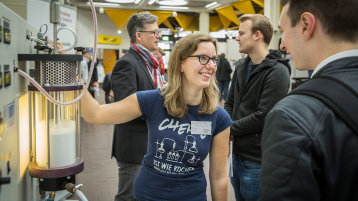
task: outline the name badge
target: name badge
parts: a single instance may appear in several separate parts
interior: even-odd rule
[[[191,121],[191,134],[209,135],[213,134],[211,132],[211,123],[213,122],[207,121]]]

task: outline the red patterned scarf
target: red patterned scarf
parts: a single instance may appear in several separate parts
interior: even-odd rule
[[[134,43],[130,43],[130,48],[134,50],[139,54],[140,54],[145,62],[148,69],[152,76],[153,81],[156,88],[161,88],[163,85],[158,71],[159,63],[154,57],[152,53],[144,47],[142,45]]]

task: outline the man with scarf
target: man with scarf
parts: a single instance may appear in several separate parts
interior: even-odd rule
[[[149,90],[159,88],[163,85],[158,67],[160,65],[151,52],[158,49],[158,42],[161,37],[157,23],[158,18],[148,12],[140,12],[132,15],[127,24],[127,28],[131,43],[129,51],[117,61],[112,72],[111,82],[114,95],[114,101],[119,101],[138,91]],[[141,165],[141,162],[146,151],[147,141],[147,128],[145,120],[139,118],[126,123],[115,125],[113,141],[112,154],[116,159],[118,164],[118,173],[119,177],[118,186],[118,193],[115,197],[115,201],[130,201],[134,199],[133,194],[133,181]]]

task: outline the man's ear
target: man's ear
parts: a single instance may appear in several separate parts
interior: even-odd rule
[[[316,18],[313,14],[308,12],[304,12],[301,16],[299,24],[300,23],[302,27],[302,33],[305,39],[307,40],[312,38],[317,25],[316,22]]]
[[[254,39],[257,40],[261,37],[263,38],[263,36],[261,32],[262,31],[257,30],[253,35],[254,35]]]
[[[141,42],[141,38],[142,40],[140,32],[136,32],[136,41]]]

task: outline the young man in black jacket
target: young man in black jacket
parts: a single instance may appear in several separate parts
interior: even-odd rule
[[[269,110],[281,99],[287,94],[289,88],[290,78],[290,68],[286,60],[281,58],[281,53],[277,50],[269,51],[268,46],[272,37],[273,32],[273,28],[268,18],[262,15],[257,14],[253,15],[243,15],[240,19],[239,35],[236,39],[240,46],[239,51],[248,55],[235,69],[228,97],[225,103],[225,108],[230,115],[233,121],[231,128],[231,134],[234,140],[233,147],[233,175],[231,182],[234,188],[236,200],[241,201],[254,201],[258,200],[260,193],[261,151],[261,136],[265,117]]]
[[[262,201],[324,201],[358,201],[358,133],[354,132],[338,115],[320,100],[310,96],[297,94],[288,96],[274,106],[266,118],[262,140],[262,149],[263,153],[261,185]],[[312,79],[323,77],[327,79],[334,79],[346,84],[352,89],[352,94],[358,94],[358,49],[357,45],[358,37],[358,0],[282,0],[283,8],[279,23],[279,28],[282,33],[281,49],[287,51],[292,57],[296,68],[300,70],[313,70]],[[338,97],[344,99],[353,99],[348,97]],[[309,80],[307,84],[314,83]]]

